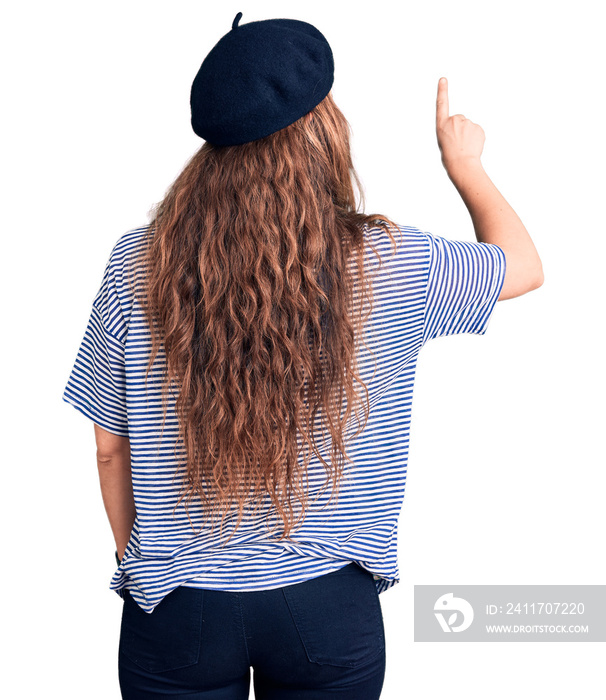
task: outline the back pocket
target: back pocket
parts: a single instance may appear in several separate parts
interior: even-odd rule
[[[385,649],[385,641],[383,619],[377,590],[372,573],[353,563],[341,569],[282,589],[292,617],[309,660],[314,663],[353,668],[370,662]]]
[[[134,663],[145,670],[154,673],[174,670],[196,664],[199,659],[200,651],[203,599],[203,589],[178,587],[166,596],[151,613],[145,612],[132,597],[131,593],[125,589],[120,635],[119,651]]]

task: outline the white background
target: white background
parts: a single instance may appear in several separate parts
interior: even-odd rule
[[[110,251],[122,232],[147,223],[147,214],[201,143],[189,125],[189,90],[200,63],[242,10],[242,23],[284,16],[311,22],[326,35],[335,56],[334,98],[352,125],[354,158],[366,192],[365,209],[452,239],[475,240],[470,217],[441,166],[435,134],[435,94],[440,75],[449,78],[451,113],[463,113],[486,130],[483,166],[526,225],[542,258],[546,282],[538,291],[497,305],[486,335],[435,339],[421,353],[416,381],[407,490],[399,526],[400,584],[381,595],[387,641],[387,669],[382,700],[582,698],[596,700],[606,694],[603,670],[604,644],[540,643],[423,644],[413,642],[413,585],[418,584],[605,584],[604,573],[604,272],[604,55],[599,2],[519,0],[507,2],[428,0],[414,3],[286,2],[106,2],[14,2],[2,22],[3,329],[4,405],[3,433],[4,641],[11,644],[3,683],[14,685],[9,697],[120,700],[116,664],[122,600],[107,588],[114,571],[114,545],[99,491],[92,422],[61,400]]]

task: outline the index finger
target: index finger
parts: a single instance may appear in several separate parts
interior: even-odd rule
[[[443,77],[439,79],[438,88],[436,106],[436,123],[439,124],[443,121],[448,118],[449,114],[448,85],[446,77]]]

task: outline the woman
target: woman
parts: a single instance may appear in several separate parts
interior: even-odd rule
[[[485,134],[462,115],[449,116],[446,80],[439,81],[436,129],[444,167],[470,211],[478,242],[453,241],[356,211],[348,123],[332,99],[333,55],[326,39],[312,24],[284,19],[239,24],[239,12],[231,28],[206,57],[191,87],[192,128],[206,141],[175,181],[147,226],[124,233],[111,253],[64,399],[94,421],[102,494],[116,542],[118,567],[110,586],[124,598],[118,671],[123,698],[193,697],[209,699],[248,698],[251,666],[256,698],[379,698],[385,674],[385,640],[379,594],[399,582],[396,527],[404,495],[413,383],[419,349],[432,338],[460,333],[484,334],[497,300],[520,296],[543,284],[541,261],[524,226],[487,177],[480,160]]]

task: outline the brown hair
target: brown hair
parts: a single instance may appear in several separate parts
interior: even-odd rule
[[[179,388],[175,408],[179,421],[179,442],[187,455],[179,504],[185,497],[185,510],[192,525],[187,506],[196,495],[202,499],[205,519],[221,513],[221,525],[235,503],[238,507],[237,530],[247,502],[260,502],[268,495],[284,527],[280,538],[290,539],[290,532],[303,518],[309,501],[304,486],[311,448],[328,471],[323,488],[332,480],[332,495],[337,495],[347,453],[343,432],[359,398],[353,381],[361,382],[368,402],[368,390],[357,374],[356,341],[362,339],[363,325],[372,308],[372,283],[364,268],[364,224],[378,224],[396,245],[389,219],[357,212],[352,177],[364,202],[362,187],[351,160],[349,124],[329,94],[313,111],[289,126],[264,138],[237,146],[216,147],[205,142],[186,165],[154,212],[136,268],[145,275],[140,298],[152,336],[152,349],[145,380],[163,342],[166,360],[162,387],[165,425],[167,392],[172,381]],[[326,418],[332,450],[328,462],[321,456],[316,443],[316,420],[319,412]],[[361,286],[361,303],[354,309],[354,279],[347,266],[353,256]],[[294,521],[293,495],[303,506],[298,519]],[[298,436],[306,450],[300,465]],[[361,433],[369,417],[366,407],[364,423],[352,437]],[[365,300],[371,303],[367,314],[362,313]],[[344,396],[347,410],[340,415]]]

